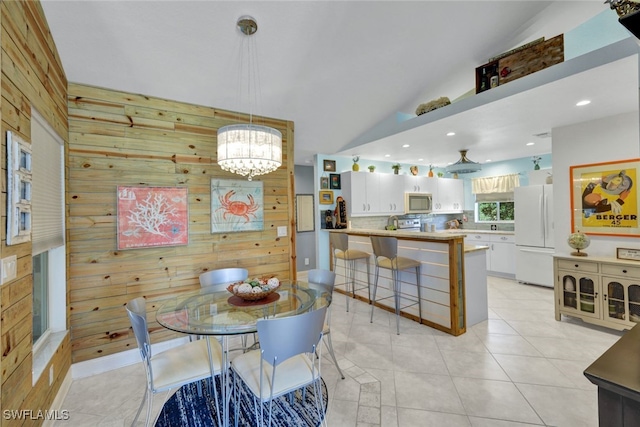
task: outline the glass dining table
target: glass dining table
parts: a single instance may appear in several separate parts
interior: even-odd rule
[[[229,427],[229,403],[231,395],[231,386],[229,378],[229,337],[257,332],[257,321],[261,319],[292,316],[329,305],[331,301],[331,295],[320,286],[300,281],[283,281],[277,290],[262,300],[246,301],[218,287],[204,287],[194,292],[180,294],[164,301],[156,313],[156,320],[162,327],[185,334],[205,336],[216,336],[220,338],[222,349],[221,379],[222,383],[222,417],[218,416],[218,420],[222,419],[222,426]],[[211,352],[209,340],[207,341],[210,356]],[[213,382],[213,367],[211,365]]]

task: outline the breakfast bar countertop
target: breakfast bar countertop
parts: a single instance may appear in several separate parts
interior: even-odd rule
[[[369,229],[359,229],[350,228],[346,229],[329,229],[330,232],[343,233],[354,235],[375,236],[383,236],[396,237],[408,240],[426,240],[447,241],[465,237],[465,233],[457,233],[449,232],[445,233],[439,232],[421,232],[413,231],[391,230]]]
[[[398,230],[359,229],[351,229],[334,229],[326,230],[332,232],[345,233],[353,235],[357,235],[372,236],[370,235],[395,237],[407,240],[418,240],[425,241],[429,240],[434,241],[447,241],[462,237],[462,238],[466,237],[464,232],[455,232],[456,230],[449,230],[446,232],[414,232]],[[486,250],[490,247],[485,245],[464,244],[464,253]]]

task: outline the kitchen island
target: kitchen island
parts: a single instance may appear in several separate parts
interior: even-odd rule
[[[335,233],[345,233],[349,235],[349,248],[365,251],[372,254],[368,261],[371,274],[367,278],[367,266],[364,260],[356,261],[355,271],[356,289],[356,298],[368,302],[367,282],[373,284],[375,267],[369,236],[389,236],[398,238],[398,255],[421,261],[421,297],[422,319],[418,314],[418,307],[414,305],[401,311],[402,316],[451,334],[458,335],[465,333],[467,327],[487,319],[488,315],[487,299],[486,246],[466,245],[464,233],[407,232],[399,230],[393,231],[369,229],[326,230]],[[412,272],[404,271],[399,274],[402,282],[402,295],[415,299],[417,295],[415,276]],[[381,268],[378,286],[378,296],[382,297],[391,296],[393,288],[390,271]],[[346,282],[344,266],[340,260],[336,269],[332,256],[332,268],[336,273],[336,290],[342,293]],[[394,310],[392,298],[376,302],[377,306],[390,311]],[[405,305],[407,301],[402,301],[401,306]]]

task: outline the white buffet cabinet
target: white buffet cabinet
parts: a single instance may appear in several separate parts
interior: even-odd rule
[[[464,205],[463,181],[456,179],[406,175],[385,174],[366,172],[357,172],[350,171],[341,173],[342,196],[347,202],[348,216],[398,215],[404,213],[404,192],[419,192],[432,194],[433,213],[458,213],[462,212]]]
[[[554,255],[555,299],[555,320],[560,320],[562,315],[580,318],[586,322],[621,330],[631,328],[640,322],[640,266],[638,262],[621,260],[613,258],[585,257],[579,257],[568,255]]]

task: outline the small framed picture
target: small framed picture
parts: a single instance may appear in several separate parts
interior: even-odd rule
[[[618,259],[631,260],[636,261],[640,261],[640,249],[621,248],[617,248],[617,253],[616,255]]]
[[[334,160],[325,160],[327,159],[323,160],[323,167],[324,171],[333,172],[337,171],[336,170],[336,161]]]
[[[320,188],[323,189],[329,189],[329,178],[327,177],[321,177]]]
[[[319,204],[333,204],[334,200],[333,191],[329,190],[325,190],[327,191],[320,191],[319,194]]]
[[[333,189],[341,189],[341,178],[340,174],[330,174],[329,181],[330,179],[330,188]]]

